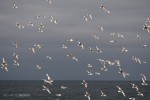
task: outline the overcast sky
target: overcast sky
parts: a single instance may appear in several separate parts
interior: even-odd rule
[[[146,31],[142,29],[144,27],[142,26],[146,21],[146,16],[150,17],[150,0],[52,0],[52,3],[50,4],[45,0],[0,0],[0,62],[2,63],[3,56],[8,64],[8,72],[1,68],[0,71],[0,80],[40,80],[46,77],[46,72],[55,80],[83,80],[81,79],[90,80],[141,80],[140,74],[144,73],[147,77],[147,80],[150,80],[150,72],[149,74],[150,66],[150,34]],[[101,70],[102,65],[97,59],[109,60],[113,62],[115,60],[120,60],[121,65],[120,67],[130,74],[127,78],[123,78],[118,72],[119,70],[117,66],[108,66],[108,71],[105,72]],[[34,55],[30,49],[35,44],[41,44],[42,48],[36,51]],[[14,66],[13,61],[14,60],[13,53],[19,54],[19,58],[18,62],[21,66]],[[88,46],[95,50],[96,44],[102,51],[102,53],[98,54],[94,52],[90,53]],[[135,62],[132,58],[132,56],[135,56],[141,60],[147,62],[140,64]],[[101,73],[100,77],[99,75],[88,76],[87,69],[92,71],[93,73],[99,72]],[[66,55],[72,53],[80,61],[77,62]],[[105,8],[110,11],[110,15],[106,13],[100,7],[101,3],[102,4],[107,7]],[[122,34],[125,38],[117,38],[117,35],[112,36],[110,33],[118,33]],[[77,41],[81,41],[84,45],[85,49],[83,50],[77,45]],[[39,32],[38,28],[41,22],[44,26],[44,32]],[[83,17],[88,15],[85,14],[92,14],[92,19],[88,18],[89,20],[86,22]],[[121,49],[123,46],[128,49],[128,53],[121,53]],[[54,20],[57,19],[57,24],[51,22],[49,16],[53,16]],[[20,29],[16,26],[16,22],[19,22],[19,24],[24,26],[24,28]],[[43,68],[40,70],[36,69],[36,64],[40,65]],[[67,40],[72,38],[76,40],[70,44]],[[104,31],[101,31],[97,26],[103,25]],[[62,48],[62,43],[68,46],[67,50]],[[87,63],[93,65],[93,68],[87,68]],[[101,38],[96,40],[92,35],[93,34]],[[35,26],[28,26],[30,20]],[[12,43],[18,43],[18,48],[16,48]],[[45,58],[49,55],[52,59],[51,61]],[[137,39],[137,34],[143,37],[141,39]],[[110,43],[111,40],[116,40],[116,43]],[[14,4],[19,8],[17,9],[13,8]],[[142,45],[147,45],[147,47],[142,48]],[[39,18],[35,18],[38,14]]]

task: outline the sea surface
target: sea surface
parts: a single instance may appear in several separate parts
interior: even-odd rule
[[[82,83],[82,79],[81,81],[54,81],[52,85],[44,83],[43,81],[0,81],[0,100],[87,100],[89,99],[84,96],[86,91],[90,94],[91,100],[129,100],[129,98],[135,98],[135,100],[150,100],[150,85],[145,86],[141,85],[141,82],[137,81],[131,81],[133,82],[125,81],[85,81],[88,83],[88,87],[86,88],[80,83]],[[139,88],[139,91],[145,95],[143,97],[138,95],[135,89],[133,89],[131,83],[132,83],[136,84]],[[126,95],[126,97],[125,97],[120,93],[118,93],[118,90],[116,86],[118,86],[122,88]],[[42,86],[43,84],[48,87],[51,92],[51,94],[50,94],[46,91],[44,91]],[[100,92],[101,90],[107,95],[106,97],[102,97]],[[61,89],[61,85],[62,86],[68,87],[65,89]],[[61,96],[56,96],[59,94],[61,94]],[[150,82],[147,83],[150,84]]]

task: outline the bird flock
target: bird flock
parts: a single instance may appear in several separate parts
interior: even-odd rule
[[[113,68],[117,68],[118,72],[116,73],[123,78],[132,77],[132,73],[128,73],[128,70],[124,67],[119,59],[110,60],[108,59],[98,58],[94,61],[98,62],[99,70],[94,71],[95,65],[90,64],[92,63],[87,62],[85,68],[86,68],[85,73],[90,77],[95,75],[101,77],[104,73]],[[69,61],[73,61],[80,64],[81,61],[82,63],[82,59],[81,59],[72,52],[71,53],[70,45],[73,45],[78,49],[93,55],[95,54],[99,55],[103,53],[103,48],[99,47],[97,44],[93,46],[88,45],[81,40],[73,38],[69,38],[61,43],[60,48],[65,50],[68,51],[66,55],[66,59]],[[35,24],[32,20],[30,20],[25,24],[20,23],[22,22],[16,21],[16,28],[20,30],[24,30],[26,27],[30,27],[35,29],[38,32],[43,34],[45,31],[47,26],[42,23]],[[51,90],[51,86],[52,86],[54,81],[48,73],[46,73],[46,78],[41,80],[43,80],[43,84],[42,85],[43,91],[45,91],[50,94],[52,94]],[[38,20],[43,20],[48,21],[56,25],[60,23],[59,22],[58,19],[51,15],[50,16],[40,15],[35,15],[34,18]],[[113,39],[108,42],[109,43],[113,45],[113,44],[117,43],[119,38],[121,39],[125,39],[127,37],[124,37],[123,33],[113,33],[113,32],[109,34]],[[29,47],[28,46],[28,50],[32,53],[31,54],[35,55],[45,46],[42,44],[36,43]],[[87,90],[88,86],[88,82],[85,81],[87,80],[82,80],[81,84],[85,89],[86,90],[84,96],[87,100],[91,100],[91,96],[89,91]],[[19,63],[20,57],[20,55],[15,51],[12,56],[13,56],[13,65],[18,67],[21,66],[20,61]],[[10,67],[5,57],[1,57],[1,68],[7,72],[9,72],[9,67]],[[149,62],[134,55],[131,58],[132,61],[140,65],[149,63]],[[150,34],[150,20],[148,16],[146,16],[146,20],[143,25],[143,31],[145,31]],[[103,4],[99,4],[99,9],[106,13],[106,16],[111,16],[112,12]],[[88,13],[84,15],[82,19],[85,23],[91,20],[91,21],[94,20],[94,15],[93,17],[91,13]],[[141,77],[141,85],[145,86],[149,85],[147,81],[146,75],[142,72],[139,76]],[[133,88],[137,94],[139,96],[144,97],[144,95],[141,91],[140,92],[137,84],[131,83],[131,88]],[[118,53],[125,55],[130,51],[127,46],[123,46],[118,49]],[[122,97],[126,97],[126,94],[121,86],[116,85],[116,89],[118,92],[118,94],[124,96]],[[101,38],[98,34],[92,33],[90,37],[97,41],[101,39]],[[107,97],[107,95],[104,90],[99,90],[99,95],[103,97]],[[13,3],[12,8],[16,10],[21,9],[18,4]],[[12,43],[15,49],[16,49],[20,48],[20,44],[17,42]],[[97,27],[99,28],[101,32],[104,32],[105,30],[103,25],[98,25]],[[38,63],[36,64],[35,65],[36,69],[41,70],[42,66]],[[44,58],[50,61],[54,60],[50,57],[52,56],[48,55]],[[143,38],[141,34],[137,34],[136,38],[140,40]],[[56,1],[49,0],[45,1],[50,4],[50,6]],[[62,85],[61,87],[60,85],[60,89],[65,90],[69,88],[67,87]],[[145,48],[149,46],[148,44],[142,44],[140,47]],[[58,97],[64,96],[60,93],[56,93],[55,96]],[[136,98],[134,97],[130,97],[129,100],[136,100]],[[142,30],[142,25],[141,28]]]

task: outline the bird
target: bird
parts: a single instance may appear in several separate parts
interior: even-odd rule
[[[145,44],[141,46],[143,47],[143,48],[148,46]]]
[[[13,55],[17,61],[19,59],[19,55],[15,53],[13,53]]]
[[[75,40],[71,38],[72,39],[66,40],[69,42],[73,42]]]
[[[121,50],[122,54],[123,53],[129,52],[127,51],[129,50],[124,47],[122,47]]]
[[[91,64],[87,63],[87,67],[91,68],[92,67],[93,67]]]
[[[31,50],[35,55],[36,51],[35,53],[35,48],[33,47],[28,49]]]
[[[68,54],[67,56],[71,58],[77,62],[79,62],[77,58],[72,54]]]
[[[50,5],[52,2],[51,0],[47,0],[47,3],[48,1]]]
[[[30,20],[28,24],[30,26],[34,26],[34,25]]]
[[[79,40],[77,46],[80,46],[83,50],[84,48],[84,46]]]
[[[19,66],[19,63],[15,60],[13,60],[14,64],[14,66]]]
[[[1,68],[4,68],[8,73],[8,65],[4,58],[3,56],[2,61],[1,67],[2,66]]]
[[[101,38],[99,37],[94,34],[91,36],[95,37],[93,38],[96,39],[96,40]]]
[[[46,56],[47,59],[52,60],[52,57],[48,56]]]
[[[145,95],[143,93],[139,92],[137,92],[137,95],[143,97]]]
[[[101,9],[108,14],[110,14],[110,12],[111,11],[107,10],[107,8],[103,5],[101,3],[100,8]]]
[[[17,49],[18,47],[18,43],[13,43],[13,44]]]
[[[108,42],[113,43],[118,42],[115,40],[111,40]]]
[[[53,18],[55,17],[51,16],[50,17],[50,21],[53,23],[57,24],[57,20]]]
[[[132,55],[132,59],[137,63],[141,64],[142,63],[140,59],[140,58],[133,56]]]
[[[138,34],[137,35],[137,39],[142,39],[142,36]]]
[[[130,76],[130,74],[125,72],[124,70],[123,72],[123,68],[122,70],[120,66],[119,68],[119,72],[118,73],[122,74],[123,77],[126,78],[126,76]]]
[[[131,83],[133,89],[136,89],[137,92],[139,90],[138,86],[133,83]]]
[[[39,65],[37,63],[36,66],[38,70],[39,68],[39,70],[43,68]]]
[[[62,94],[56,94],[57,98],[58,97],[62,96]]]
[[[101,75],[101,73],[99,72],[95,72],[95,75]]]
[[[51,91],[49,90],[50,89],[45,86],[45,85],[41,85],[43,86],[43,90],[47,91],[50,95],[51,93]]]
[[[62,47],[63,49],[67,49],[67,46],[63,44],[62,43]]]
[[[90,98],[90,94],[86,91],[84,96],[88,98],[88,100],[92,99]]]
[[[134,97],[130,97],[129,100],[135,100],[135,98]]]
[[[89,48],[91,53],[95,51],[89,46]]]
[[[101,90],[101,96],[104,97],[107,95]]]
[[[13,7],[14,9],[18,9],[18,5],[17,7],[15,3],[14,2]]]
[[[89,76],[93,75],[92,71],[87,70],[87,72]]]
[[[118,89],[118,93],[123,93],[121,94],[125,97],[126,96],[123,90],[118,86],[116,86]]]
[[[52,85],[53,81],[49,75],[47,74],[46,73],[47,79],[48,80],[44,79],[43,79],[45,83],[50,83],[48,84]]]
[[[61,86],[61,90],[62,88],[64,90],[68,88],[65,86]]]
[[[102,27],[101,25],[97,27],[100,28],[102,32],[104,30],[103,26]]]
[[[97,53],[101,53],[103,51],[100,50],[98,46],[96,46],[96,49]]]
[[[85,89],[86,88],[88,87],[88,83],[84,80],[83,79],[81,84],[84,85]]]
[[[142,83],[140,84],[144,85],[148,85],[148,83],[146,83],[146,76],[144,74],[140,74],[142,78]]]
[[[120,61],[121,60],[116,60],[113,62],[117,65],[115,66],[121,66]]]
[[[91,14],[87,14],[83,16],[83,18],[86,22],[91,19],[93,19],[92,15]]]
[[[16,22],[16,26],[20,29],[23,29],[25,27],[22,25],[18,22]]]

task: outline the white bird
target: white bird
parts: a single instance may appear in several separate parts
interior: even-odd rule
[[[25,27],[22,25],[18,22],[16,22],[16,26],[20,29],[23,29]]]
[[[95,75],[101,75],[101,73],[99,72],[95,72]]]
[[[35,48],[31,47],[33,48],[29,48],[29,50],[31,50],[35,55],[36,51],[35,53]]]
[[[123,77],[126,78],[126,76],[130,76],[130,74],[125,72],[124,70],[123,72],[123,68],[122,70],[120,66],[119,68],[119,72],[118,73],[122,74]]]
[[[68,54],[67,56],[78,62],[78,59],[72,54]]]
[[[17,61],[19,59],[19,55],[15,53],[13,55]]]
[[[75,40],[71,38],[72,39],[66,40],[69,42],[73,42]]]
[[[84,79],[83,82],[80,84],[84,85],[85,88],[89,87],[88,86],[88,84]]]
[[[44,32],[44,29],[42,27],[38,27],[39,32],[42,32],[40,33]]]
[[[81,47],[83,50],[84,48],[84,46],[79,40],[77,45]]]
[[[13,60],[14,64],[14,66],[19,66],[19,63],[15,60]]]
[[[88,67],[90,68],[93,67],[92,65],[88,63],[87,66]]]
[[[105,97],[106,95],[101,89],[101,96]]]
[[[56,94],[57,98],[58,97],[62,96],[62,94]]]
[[[86,91],[84,96],[88,98],[88,100],[90,100],[90,94]]]
[[[63,49],[67,49],[67,46],[63,44],[62,43],[62,47]]]
[[[46,58],[52,60],[52,57],[48,56],[46,56]]]
[[[148,83],[146,83],[146,76],[144,74],[140,74],[142,78],[142,83],[140,84],[144,85],[148,85]]]
[[[30,20],[28,24],[30,26],[34,26],[34,25]]]
[[[142,45],[142,47],[147,47],[147,45]]]
[[[18,9],[18,5],[17,7],[15,3],[14,2],[13,7],[14,9]]]
[[[96,39],[96,40],[101,38],[94,34],[91,36],[95,37],[93,38]]]
[[[138,34],[137,35],[137,39],[142,39],[142,36]]]
[[[34,47],[38,49],[41,49],[42,47],[42,45],[40,44],[34,44]]]
[[[143,30],[146,30],[149,34],[150,32],[149,28],[150,26],[150,25],[149,25],[146,23],[144,23],[143,26]]]
[[[108,10],[107,9],[104,5],[100,5],[100,8],[105,12],[108,14],[110,14],[110,11]]]
[[[129,50],[124,47],[122,47],[121,50],[122,54],[123,53],[129,52],[127,51]]]
[[[92,71],[87,70],[87,72],[89,76],[93,75]]]
[[[17,49],[18,47],[18,43],[13,43],[13,44]]]
[[[121,60],[116,60],[113,62],[117,65],[115,66],[121,66],[120,61]]]
[[[61,86],[61,90],[62,88],[64,90],[68,88],[65,86]]]
[[[43,86],[43,90],[45,90],[50,94],[51,94],[51,90],[50,92],[49,88],[45,87],[47,86],[41,85]]]
[[[48,84],[52,85],[53,81],[49,75],[47,74],[46,73],[47,79],[48,80],[44,79],[43,79],[45,83],[50,83]]]
[[[136,95],[141,96],[142,96],[143,98],[144,94],[140,92],[136,92],[139,93]]]
[[[96,46],[96,49],[97,53],[101,53],[103,51],[100,50],[98,46]]]
[[[150,23],[150,18],[147,16],[146,15],[147,21],[145,22]]]
[[[118,89],[118,93],[123,93],[121,94],[125,97],[126,96],[123,90],[118,86],[116,86]]]
[[[90,52],[94,52],[94,51],[89,45]]]
[[[136,89],[137,92],[139,90],[138,86],[132,83],[131,84],[133,89]]]
[[[135,100],[135,98],[131,97],[130,96],[129,100]]]
[[[0,68],[4,68],[7,72],[8,70],[8,65],[4,58],[2,58],[2,62],[1,66],[3,67]]]
[[[104,27],[100,25],[100,26],[97,27],[101,29],[101,31],[105,30],[102,28]]]
[[[117,42],[115,41],[117,40],[111,40],[108,42],[113,43]]]
[[[43,68],[39,65],[37,63],[36,66],[38,70],[39,68],[39,70]]]
[[[87,15],[83,16],[83,18],[86,22],[90,19],[94,19],[93,18],[91,14],[85,14]]]
[[[50,5],[52,2],[51,0],[47,0],[47,3],[48,1]]]

